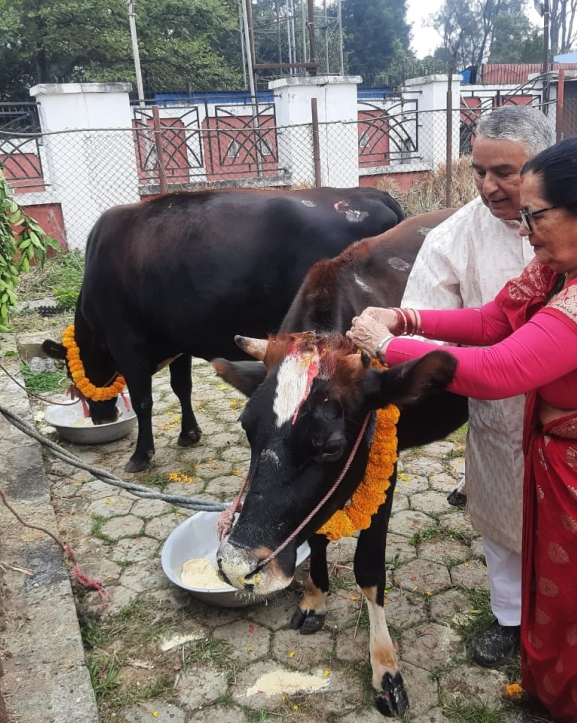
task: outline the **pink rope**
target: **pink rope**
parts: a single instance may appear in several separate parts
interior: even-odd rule
[[[248,482],[248,473],[244,479],[240,490],[238,494],[229,506],[222,512],[220,514],[217,521],[217,535],[219,540],[221,540],[229,534],[232,529],[235,514],[242,508],[242,498]]]
[[[0,486],[0,496],[4,504],[20,523],[26,527],[37,530],[49,536],[58,544],[65,554],[69,555],[73,564],[73,575],[84,588],[97,590],[102,600],[107,598],[107,593],[102,584],[97,580],[89,578],[82,573],[73,550],[68,544],[64,544],[60,539],[46,528],[27,523],[9,503],[4,491]]]

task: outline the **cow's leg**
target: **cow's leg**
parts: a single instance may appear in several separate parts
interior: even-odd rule
[[[171,388],[179,400],[181,407],[181,431],[177,443],[180,447],[187,447],[199,441],[201,437],[201,431],[194,414],[191,401],[192,389],[191,366],[191,355],[183,353],[169,364],[171,384]]]
[[[127,383],[132,405],[138,420],[138,436],[135,450],[125,467],[125,472],[135,473],[146,470],[150,461],[154,455],[155,451],[152,427],[152,409],[153,405],[152,390],[152,376],[151,372],[141,369],[138,365],[134,365],[128,378]]]
[[[315,535],[308,541],[311,549],[310,562],[310,573],[306,583],[305,590],[298,607],[289,623],[293,629],[300,629],[300,634],[313,634],[322,628],[326,615],[326,604],[329,588],[329,581],[326,556],[326,550],[329,540],[323,535]]]
[[[354,561],[355,577],[367,600],[370,625],[370,659],[372,670],[372,682],[375,695],[375,704],[380,713],[386,716],[402,716],[409,705],[402,677],[399,671],[395,649],[389,633],[384,610],[385,568],[385,555],[386,535],[393,494],[393,484],[388,491],[387,501],[374,516],[370,527],[360,533]]]

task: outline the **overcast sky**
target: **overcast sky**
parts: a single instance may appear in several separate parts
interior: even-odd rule
[[[412,24],[413,41],[412,47],[415,52],[417,57],[421,58],[433,53],[436,48],[441,44],[441,39],[438,33],[432,27],[424,27],[423,22],[427,20],[430,15],[437,12],[442,3],[442,0],[407,0],[407,6],[408,10],[407,15],[408,22]],[[527,1],[528,15],[533,23],[542,26],[542,20],[534,8],[532,0]]]

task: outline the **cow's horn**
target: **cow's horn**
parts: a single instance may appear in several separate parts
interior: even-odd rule
[[[265,356],[268,344],[268,341],[263,339],[259,339],[237,335],[235,338],[235,342],[243,351],[261,361],[263,361]]]

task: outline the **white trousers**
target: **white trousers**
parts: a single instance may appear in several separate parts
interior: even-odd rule
[[[484,553],[489,577],[491,608],[500,625],[509,626],[519,625],[521,620],[521,555],[485,537],[483,541]]]

